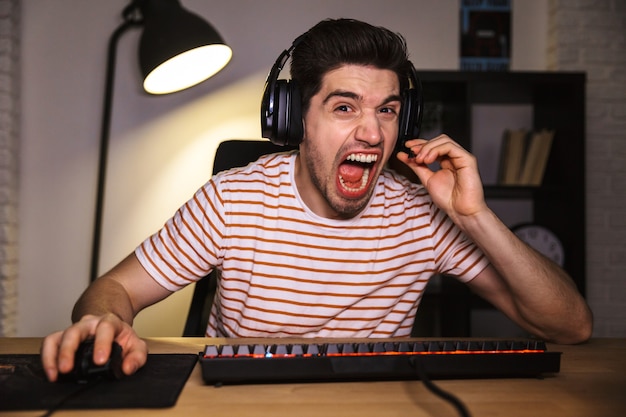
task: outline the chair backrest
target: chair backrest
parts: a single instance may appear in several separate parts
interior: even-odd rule
[[[213,168],[213,175],[225,170],[236,167],[244,166],[256,160],[261,156],[272,153],[281,152],[295,148],[276,145],[267,140],[243,140],[233,139],[221,142],[216,151]],[[217,286],[218,271],[214,270],[196,283],[182,336],[204,336],[206,329],[211,307]]]

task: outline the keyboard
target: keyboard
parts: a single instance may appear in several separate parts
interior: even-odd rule
[[[411,339],[403,341],[369,339],[365,341],[338,343],[244,344],[208,344],[200,355],[200,361],[203,378],[206,384],[236,384],[302,382],[385,380],[397,380],[418,379],[416,367],[420,367],[430,379],[458,379],[512,377],[536,377],[560,371],[560,352],[549,352],[544,342],[536,340],[468,340],[418,341]]]

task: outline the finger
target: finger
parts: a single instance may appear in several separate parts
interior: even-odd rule
[[[427,165],[422,163],[418,163],[415,159],[415,157],[411,157],[405,152],[399,152],[397,155],[398,160],[402,162],[410,168],[417,176],[422,184],[426,185],[430,178],[434,173],[432,169]]]
[[[404,145],[405,149],[403,150],[410,158],[414,158],[420,151],[423,146],[427,141],[423,139],[412,139],[407,141],[406,141]]]
[[[415,159],[416,163],[431,164],[437,161],[440,162],[445,159],[450,159],[456,161],[470,155],[457,143],[451,140],[448,136],[442,135],[422,145],[420,150]]]
[[[111,346],[114,339],[122,348],[122,370],[126,376],[134,373],[146,363],[148,350],[146,342],[137,336],[131,326],[124,322],[117,316],[112,314],[108,314],[102,318],[98,324],[96,331],[96,339],[94,345],[94,362],[98,364],[105,364],[111,353]]]
[[[74,367],[75,355],[81,342],[96,336],[97,330],[101,318],[91,315],[87,315],[64,331],[60,333],[60,337],[56,337],[57,342],[56,355],[56,371],[59,373],[70,373]],[[104,361],[98,362],[98,364],[104,364],[110,355],[110,345],[113,338],[109,338],[108,347],[104,347],[104,352],[99,353],[100,357],[104,357]],[[106,343],[99,342],[103,347]]]
[[[57,380],[58,376],[57,357],[59,349],[60,340],[62,336],[62,332],[57,332],[48,336],[43,340],[40,353],[43,369],[49,381],[53,382]]]
[[[95,338],[94,343],[93,360],[96,365],[104,365],[110,357],[112,344],[113,342],[122,331],[123,326],[121,320],[116,316],[112,314],[108,314],[100,319],[96,327],[94,336]]]
[[[82,341],[91,336],[87,325],[83,322],[78,322],[67,329],[63,332],[59,341],[57,357],[57,365],[59,373],[68,373],[73,370],[75,355],[78,347]]]
[[[397,159],[406,164],[407,165],[411,166],[410,163],[410,159],[413,157],[409,155],[408,152],[402,151],[401,151],[396,154]]]
[[[414,159],[416,163],[423,164],[429,164],[435,162],[439,156],[440,152],[442,151],[441,147],[443,143],[439,138],[435,139],[428,141],[421,139],[407,141],[407,146],[412,154],[413,154],[411,159]]]
[[[123,355],[122,370],[126,376],[134,373],[147,362],[147,358],[148,350],[146,342],[135,336],[134,336],[133,340],[127,344]]]

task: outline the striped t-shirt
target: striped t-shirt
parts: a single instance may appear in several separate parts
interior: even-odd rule
[[[263,157],[255,163],[218,174],[209,181],[155,234],[142,243],[135,251],[139,261],[158,283],[169,290],[178,290],[206,275],[215,267],[222,272],[206,332],[207,336],[232,337],[386,337],[409,336],[419,302],[429,278],[438,272],[453,275],[464,281],[469,281],[485,268],[489,261],[432,201],[423,186],[411,182],[392,171],[385,170],[379,178],[371,202],[357,217],[347,220],[332,220],[318,216],[309,210],[298,193],[293,174],[296,153],[281,153]]]

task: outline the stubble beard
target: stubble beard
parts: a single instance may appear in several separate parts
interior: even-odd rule
[[[352,218],[359,214],[366,206],[370,200],[377,181],[373,181],[369,189],[365,195],[357,199],[350,199],[340,196],[336,188],[336,183],[337,167],[340,161],[335,161],[331,170],[325,176],[321,169],[321,159],[316,149],[309,149],[309,154],[306,159],[307,169],[310,174],[313,185],[317,189],[328,205],[336,214],[336,218],[347,219]]]

